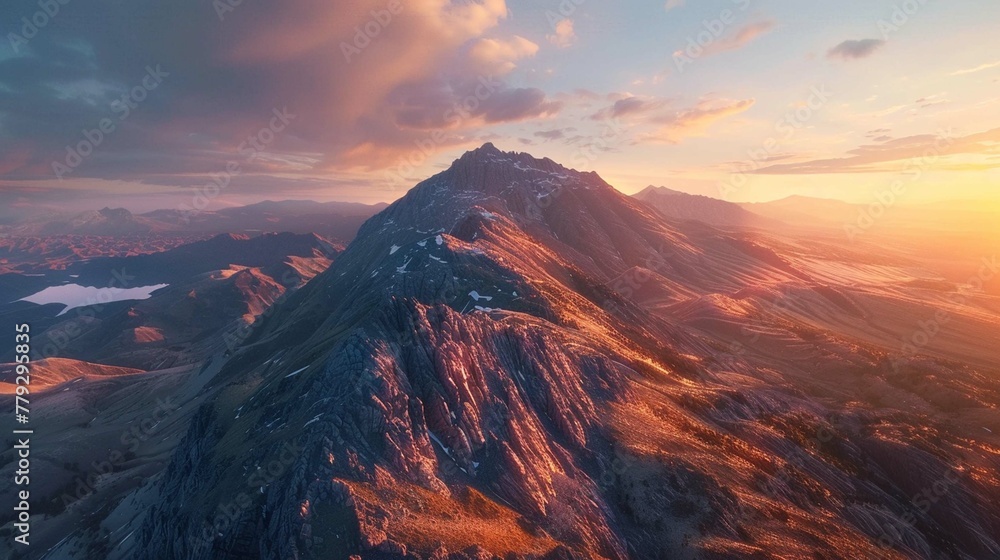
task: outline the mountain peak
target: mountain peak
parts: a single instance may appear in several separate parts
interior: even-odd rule
[[[669,187],[649,185],[644,189],[633,196],[642,200],[651,195],[684,195],[685,193],[668,188]]]
[[[417,241],[423,241],[421,231],[444,231],[471,242],[502,221],[497,216],[510,220],[502,227],[527,228],[534,236],[542,236],[573,246],[576,250],[593,252],[595,247],[607,247],[607,259],[588,258],[588,267],[600,260],[602,271],[594,274],[620,274],[624,268],[619,254],[634,252],[634,246],[618,246],[622,239],[617,233],[625,224],[651,220],[653,213],[645,214],[641,206],[618,191],[595,173],[569,169],[548,158],[537,158],[525,152],[504,152],[488,143],[455,160],[449,168],[421,182],[385,210],[368,221],[358,233],[358,239],[374,236],[383,237],[382,244],[401,247],[412,236]],[[648,229],[654,230],[664,225],[648,223]],[[635,246],[647,247],[644,241],[635,240]]]
[[[491,142],[487,142],[479,147],[466,152],[456,161],[479,161],[486,160],[490,161],[503,156],[511,156],[516,154],[514,152],[506,153],[499,149]]]
[[[487,142],[479,147],[466,152],[453,163],[452,169],[474,166],[493,166],[506,167],[520,172],[535,171],[564,173],[572,171],[547,157],[538,158],[527,152],[505,151],[498,148],[491,142]]]
[[[111,218],[115,218],[126,219],[132,217],[132,213],[128,210],[124,208],[111,208],[107,206],[98,211],[99,215]]]

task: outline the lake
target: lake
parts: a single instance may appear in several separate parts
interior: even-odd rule
[[[41,305],[55,303],[59,303],[67,306],[57,315],[62,315],[75,308],[86,306],[129,300],[139,300],[148,299],[154,291],[169,285],[161,284],[130,288],[101,287],[83,286],[76,284],[65,284],[58,286],[49,287],[17,301],[26,301]]]

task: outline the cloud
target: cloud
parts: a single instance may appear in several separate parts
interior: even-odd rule
[[[665,9],[667,12],[671,11],[676,8],[684,6],[685,0],[667,0],[665,5]]]
[[[751,108],[755,103],[754,99],[735,100],[719,99],[703,99],[693,106],[655,119],[654,122],[661,125],[659,132],[647,139],[651,140],[678,143],[682,138],[699,134],[716,122],[741,113]]]
[[[602,109],[591,115],[591,120],[605,120],[644,114],[659,110],[669,104],[667,100],[648,97],[629,95],[617,100],[611,105]]]
[[[886,128],[879,128],[877,129],[871,130],[865,133],[865,137],[872,140],[874,142],[885,142],[893,138],[888,134],[892,131]]]
[[[540,138],[547,140],[556,140],[565,138],[567,133],[574,132],[576,129],[572,127],[561,129],[556,129],[540,131],[535,131],[534,136]]]
[[[426,143],[432,127],[445,131],[430,144],[432,152],[444,150],[473,140],[478,127],[552,115],[562,106],[537,88],[515,88],[503,80],[516,64],[536,54],[539,46],[518,35],[498,35],[498,26],[509,14],[504,0],[449,2],[441,0],[407,0],[398,13],[386,16],[386,0],[322,3],[311,0],[285,0],[280,3],[242,3],[218,18],[212,4],[197,0],[137,0],[86,5],[70,3],[60,9],[60,33],[40,33],[14,56],[0,56],[0,153],[31,152],[2,160],[9,179],[53,178],[51,163],[82,139],[81,131],[95,129],[102,118],[117,118],[110,105],[140,83],[149,64],[170,73],[69,177],[165,181],[166,175],[204,176],[224,170],[228,160],[242,160],[237,147],[268,124],[273,108],[285,108],[297,118],[266,147],[267,156],[246,163],[245,173],[261,172],[298,174],[382,168],[413,152],[416,141]]]
[[[959,70],[950,74],[952,76],[957,76],[970,74],[979,72],[997,67],[1000,67],[1000,61],[992,63],[988,63],[972,68]]]
[[[582,88],[578,88],[572,92],[572,96],[579,100],[586,101],[591,101],[600,99],[601,95],[595,92]]]
[[[522,37],[516,35],[507,40],[497,39],[481,39],[475,42],[469,50],[469,55],[474,65],[480,69],[490,71],[496,74],[506,74],[515,68],[515,61],[533,56],[539,51],[539,46],[533,42]]]
[[[566,18],[558,22],[555,27],[554,33],[546,36],[547,40],[552,44],[559,48],[567,48],[576,42],[576,35],[574,29],[574,23],[572,19]]]
[[[772,20],[765,20],[757,22],[751,22],[735,28],[732,32],[707,45],[702,56],[708,56],[743,48],[759,37],[765,35],[776,28],[776,23]]]
[[[900,104],[891,106],[873,113],[874,116],[879,118],[891,115],[908,108],[912,105],[904,104]]]
[[[440,88],[436,83],[423,91],[415,88],[405,91],[405,99],[395,105],[393,125],[403,130],[456,130],[473,128],[486,123],[513,122],[529,118],[556,114],[562,106],[562,102],[549,100],[542,90],[535,88],[508,88],[501,82],[491,83],[485,79],[480,81],[456,84]],[[476,95],[477,90],[483,95]],[[456,106],[456,99],[460,99]]]
[[[615,102],[590,115],[590,120],[601,121],[625,121],[638,130],[646,129],[636,135],[636,142],[679,143],[683,138],[700,134],[716,122],[746,111],[754,105],[755,99],[735,100],[707,97],[700,100],[693,105],[682,108],[675,108],[677,103],[672,99],[624,94],[613,94],[609,96]]]
[[[865,144],[851,150],[844,157],[813,160],[765,167],[755,172],[761,174],[783,175],[849,173],[892,172],[900,171],[899,163],[916,159],[929,160],[934,157],[959,154],[981,155],[991,153],[1000,141],[1000,127],[990,130],[961,137],[948,137],[942,134],[927,134],[884,140],[877,138],[878,144]]]
[[[827,53],[827,57],[832,59],[837,58],[844,60],[862,59],[869,56],[885,44],[885,40],[875,39],[863,39],[861,40],[847,40],[830,49]]]
[[[486,123],[514,122],[537,117],[546,117],[557,114],[562,106],[562,102],[548,101],[544,92],[536,88],[520,88],[512,89],[508,88],[498,92],[482,104],[482,109],[474,114],[483,118]]]
[[[944,94],[934,94],[916,100],[914,103],[919,106],[919,109],[924,109],[940,105],[949,103],[948,99],[944,98]]]

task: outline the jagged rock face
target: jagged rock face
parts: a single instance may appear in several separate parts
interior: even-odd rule
[[[640,309],[605,285],[654,263],[658,299],[738,290],[760,277],[798,279],[803,273],[762,247],[713,234],[711,252],[596,177],[488,145],[462,156],[450,169],[424,182],[362,227],[357,238],[330,268],[269,312],[215,380],[217,395],[199,414],[153,491],[166,498],[149,512],[137,537],[147,558],[686,558],[736,558],[781,548],[798,558],[812,554],[899,558],[904,554],[877,544],[885,521],[899,515],[907,492],[931,481],[919,477],[904,484],[887,473],[893,455],[919,460],[924,472],[948,472],[948,463],[933,454],[887,444],[894,436],[876,430],[887,418],[857,415],[837,429],[858,431],[852,444],[812,451],[807,434],[826,425],[824,407],[773,370],[735,364],[724,372],[705,371],[718,354],[712,342],[685,331],[668,318]],[[936,508],[903,532],[908,551],[947,551],[955,546],[933,540],[943,518]],[[996,545],[988,536],[998,523],[973,507],[962,515],[977,543],[952,557],[975,558]],[[996,484],[956,482],[937,508],[954,508],[971,489],[996,495]],[[877,366],[877,357],[846,347],[846,376]],[[793,467],[785,457],[804,455]]]

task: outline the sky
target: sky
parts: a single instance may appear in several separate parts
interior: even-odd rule
[[[738,202],[759,202],[800,195],[867,203],[891,189],[903,204],[949,199],[984,200],[1000,206],[1000,4],[992,0],[848,0],[808,3],[785,0],[660,0],[617,2],[590,0],[446,0],[280,1],[198,0],[150,1],[6,0],[0,10],[6,40],[0,41],[0,198],[8,204],[54,206],[75,200],[152,209],[203,196],[213,208],[269,199],[390,201],[481,143],[551,158],[572,168],[596,171],[623,192],[634,193],[651,184]]]

